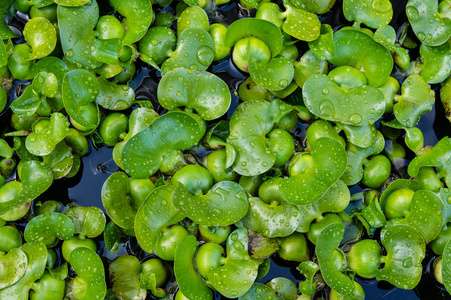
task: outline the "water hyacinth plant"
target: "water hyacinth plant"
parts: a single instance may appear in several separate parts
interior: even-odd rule
[[[451,78],[451,2],[447,0],[370,0],[287,0],[281,1],[233,0],[5,0],[0,3],[0,261],[0,299],[42,300],[141,299],[266,299],[270,300],[351,299],[402,297],[409,299],[447,298],[451,289]]]

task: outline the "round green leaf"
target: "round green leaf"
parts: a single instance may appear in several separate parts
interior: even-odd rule
[[[397,224],[405,224],[415,228],[422,236],[425,242],[428,243],[437,237],[442,228],[442,218],[444,214],[444,205],[440,198],[433,192],[425,190],[420,190],[415,192],[412,198],[409,211],[404,219],[394,219],[393,221]]]
[[[104,266],[100,257],[91,249],[83,247],[78,247],[71,252],[69,262],[71,266],[78,276],[72,281],[73,295],[75,300],[84,299],[104,299],[107,287],[105,277]]]
[[[55,3],[59,5],[72,7],[81,6],[89,2],[89,0],[53,0]]]
[[[285,179],[279,183],[280,194],[284,200],[296,205],[307,205],[315,202],[323,196],[332,184],[336,183],[345,171],[347,160],[346,153],[342,146],[339,142],[329,138],[324,137],[316,140],[310,144],[312,150],[311,154],[313,159],[313,165],[305,172]]]
[[[340,86],[330,77],[326,75],[321,74],[312,76],[304,83],[303,96],[305,105],[312,113],[322,118],[327,120],[340,122],[346,124],[360,126],[372,124],[381,117],[384,112],[385,104],[385,100],[381,91],[374,87],[365,85],[350,89]]]
[[[80,69],[69,71],[64,77],[62,87],[62,94],[64,106],[69,116],[82,126],[89,130],[96,128],[100,121],[99,111],[95,101],[100,89],[98,82],[93,74],[86,70]],[[88,112],[92,109],[97,110],[97,118],[87,117]]]
[[[205,30],[197,28],[191,28],[183,31],[178,38],[176,50],[171,53],[169,58],[162,64],[161,69],[163,72],[167,72],[173,69],[181,67],[194,70],[206,70],[213,61],[215,53],[214,41],[210,34]]]
[[[294,67],[291,61],[286,58],[282,56],[280,56],[273,59],[266,64],[262,64],[255,61],[250,56],[249,61],[249,72],[252,78],[257,85],[261,86],[266,89],[275,91],[279,91],[284,89],[290,84],[293,79],[294,75]]]
[[[88,207],[76,206],[78,207],[73,207],[66,211],[65,213],[73,223],[74,227],[74,233],[83,236],[90,238],[94,238],[100,235],[105,230],[106,219],[104,214],[100,208],[92,206],[93,207]]]
[[[29,20],[25,25],[23,32],[24,37],[30,47],[31,47],[32,51],[30,59],[38,59],[43,58],[47,56],[52,53],[56,45],[57,40],[56,31],[55,29],[49,20],[43,17],[37,17]]]
[[[320,36],[321,24],[319,20],[317,15],[304,10],[298,9],[289,5],[285,5],[287,10],[284,14],[286,18],[282,26],[283,31],[288,34],[300,40],[310,42],[316,40]]]
[[[58,179],[67,176],[71,171],[73,167],[77,168],[77,159],[79,162],[79,156],[72,154],[71,148],[63,141],[56,145],[54,150],[50,153],[48,155],[42,156],[43,162],[52,169],[54,179]]]
[[[313,51],[309,50],[302,56],[299,62],[295,61],[294,63],[295,69],[294,75],[294,79],[299,86],[299,87],[303,88],[305,81],[311,76],[317,74],[326,74],[328,71],[328,65],[327,61],[318,59]]]
[[[177,246],[176,252],[175,254],[174,269],[175,276],[180,290],[187,298],[195,300],[211,299],[213,296],[212,290],[208,288],[203,280],[198,273],[194,264],[194,257],[196,253],[197,245],[197,241],[195,237],[191,235],[184,238]]]
[[[140,288],[139,281],[141,273],[141,266],[139,260],[135,256],[129,255],[122,255],[116,259],[110,264],[109,269],[109,274],[110,280],[112,284],[112,288],[115,296],[119,299],[127,299],[144,300],[147,295],[147,290]]]
[[[48,237],[57,237],[64,240],[67,240],[73,237],[74,233],[74,225],[69,217],[60,213],[53,212],[49,213],[46,213],[35,217],[27,223],[24,233],[24,237],[25,241],[30,242],[41,240]]]
[[[21,182],[14,181],[6,183],[6,184],[0,187],[0,215],[2,215],[12,208],[20,206],[33,200],[49,188],[53,180],[52,170],[42,162],[34,161],[27,161],[22,165],[21,178]]]
[[[333,251],[339,246],[345,232],[344,224],[334,223],[329,225],[321,231],[317,241],[316,249],[315,249],[319,264],[322,276],[327,285],[339,293],[351,298],[356,294],[354,283],[349,277],[342,273],[336,268],[332,259]]]
[[[65,138],[69,131],[69,123],[67,119],[63,114],[59,113],[53,113],[51,116],[47,126],[37,131],[34,131],[27,136],[25,143],[27,149],[30,153],[34,155],[43,156],[51,153],[55,149],[56,145],[60,142]]]
[[[425,243],[420,233],[412,227],[407,225],[388,226],[381,234],[381,242],[387,251],[387,255],[384,259],[385,264],[383,268],[377,272],[376,279],[387,281],[396,286],[403,289],[413,289],[420,281],[422,273],[422,261],[425,256]]]
[[[446,10],[446,6],[449,6],[449,1],[444,1],[439,5],[438,1],[434,0],[409,0],[406,6],[406,14],[413,30],[420,41],[424,44],[430,46],[437,46],[446,42],[451,35],[451,20],[449,14]]]
[[[0,271],[0,290],[7,287],[12,285],[18,281],[26,272],[28,263],[28,259],[25,253],[19,248],[15,248],[10,251],[6,255],[0,256],[0,264],[2,267]]]
[[[294,232],[297,228],[302,216],[297,206],[286,202],[279,204],[268,204],[262,201],[258,198],[250,198],[249,201],[250,204],[249,211],[243,219],[243,224],[249,229],[260,233],[267,237],[273,238],[274,237],[284,237],[289,235]]]
[[[107,80],[100,76],[97,80],[99,84],[99,93],[95,101],[101,106],[106,109],[113,110],[124,110],[128,108],[132,105],[135,100],[135,94],[133,90],[130,86],[126,85],[122,85],[116,84]]]
[[[154,15],[151,2],[144,0],[130,0],[126,1],[118,0],[109,0],[109,2],[114,9],[116,11],[120,14],[126,18],[122,22],[126,25],[126,32],[124,37],[121,42],[125,45],[133,44],[138,41],[144,36],[153,20],[153,15]]]
[[[370,2],[363,0],[344,0],[343,5],[343,11],[344,15],[348,21],[355,21],[367,25],[368,27],[377,29],[379,27],[383,25],[387,25],[391,20],[393,16],[393,11],[391,2],[388,0],[374,0]]]
[[[386,82],[392,71],[393,67],[393,59],[390,52],[382,45],[378,43],[370,36],[356,29],[345,28],[339,31],[334,34],[334,41],[336,49],[335,56],[328,61],[337,66],[341,66],[345,65],[350,66],[354,66],[363,72],[371,86],[377,87]],[[352,43],[348,42],[350,41],[355,41]]]
[[[238,298],[240,300],[244,300],[263,299],[284,300],[285,298],[283,297],[276,291],[270,287],[266,285],[259,283],[254,283],[251,287],[245,294]]]
[[[150,126],[136,134],[125,143],[122,153],[122,162],[127,173],[136,178],[145,178],[154,174],[159,168],[165,157],[171,155],[176,151],[188,149],[198,144],[205,133],[206,129],[205,122],[196,115],[185,112],[175,111],[166,114],[156,119]]]
[[[42,277],[44,273],[46,265],[47,259],[47,249],[45,245],[41,242],[34,243],[27,243],[18,248],[25,253],[28,260],[28,264],[26,267],[26,271],[24,275],[14,284],[10,286],[0,290],[0,299],[7,300],[28,299],[29,295],[29,289],[33,286],[34,282]]]
[[[213,120],[218,118],[225,114],[229,108],[231,101],[231,95],[227,85],[222,79],[211,73],[204,71],[194,71],[189,69],[177,68],[165,74],[159,83],[157,93],[159,103],[165,108],[171,110],[177,107],[183,106],[195,109],[198,114],[205,120]]]
[[[258,261],[251,258],[248,253],[248,241],[247,230],[244,228],[239,228],[230,234],[227,241],[227,255],[225,264],[211,269],[208,273],[208,279],[213,287],[224,296],[230,298],[235,298],[244,295],[251,287],[258,273],[258,266],[263,261]]]
[[[230,181],[221,181],[216,184],[204,195],[195,196],[190,194],[181,184],[176,187],[173,198],[174,206],[197,224],[209,226],[225,226],[230,225],[240,220],[247,212],[249,208],[249,204],[245,190],[237,183]]]
[[[68,7],[59,5],[57,9],[58,23],[62,48],[66,59],[80,68],[83,67],[92,69],[98,67],[101,63],[95,60],[92,54],[91,48],[94,43],[96,35],[94,29],[99,18],[99,9],[96,1],[92,1],[82,6]]]
[[[308,43],[310,49],[315,55],[315,56],[321,60],[327,60],[332,58],[335,54],[335,47],[333,39],[333,31],[332,27],[328,24],[322,24],[320,31],[320,36],[315,40]]]
[[[344,210],[348,205],[351,199],[350,193],[348,188],[346,184],[342,181],[338,179],[337,183],[334,183],[321,198],[317,201],[311,204],[307,205],[302,205],[298,206],[300,213],[301,218],[296,231],[305,233],[309,231],[310,225],[315,219],[321,216],[325,213],[331,212],[332,213],[338,213]]]
[[[442,266],[442,271],[443,281],[446,289],[449,290],[451,289],[451,243],[448,241],[445,247],[443,255]]]
[[[226,149],[227,153],[227,167],[231,166],[237,173],[247,176],[252,176],[261,174],[267,171],[274,165],[276,158],[276,153],[268,148],[266,135],[270,132],[272,128],[281,118],[292,110],[291,106],[286,104],[280,100],[277,99],[270,103],[266,101],[256,100],[247,101],[239,105],[234,112],[230,121],[230,133],[227,139]]]
[[[249,36],[253,36],[261,40],[268,46],[271,51],[272,58],[278,55],[282,49],[283,44],[282,35],[279,28],[271,22],[264,20],[249,18],[243,18],[232,23],[228,28],[226,34],[225,42],[229,47],[233,47],[238,41]]]
[[[133,199],[130,195],[131,190],[129,178],[124,172],[115,172],[103,183],[101,196],[103,205],[105,208],[108,215],[112,220],[116,224],[122,228],[129,229],[133,229],[136,213],[139,207],[137,203],[134,203]]]
[[[401,89],[401,95],[395,95],[396,104],[394,104],[393,110],[396,118],[401,124],[407,127],[412,127],[416,125],[419,119],[422,114],[431,110],[435,102],[434,92],[420,75],[411,75],[403,82]]]
[[[421,74],[425,81],[431,84],[439,83],[445,80],[451,73],[451,46],[449,43],[445,43],[439,46],[428,46],[425,44],[420,45],[420,54],[424,64]]]
[[[363,163],[368,157],[372,155],[379,154],[383,150],[385,145],[385,141],[383,135],[377,130],[376,135],[373,144],[369,147],[365,148],[361,148],[353,144],[349,143],[346,150],[347,154],[347,160],[348,164],[345,172],[341,178],[347,185],[353,185],[357,183],[362,179],[363,175]]]
[[[137,212],[134,225],[137,240],[142,248],[147,252],[152,253],[154,249],[161,230],[184,219],[185,215],[177,210],[173,203],[173,196],[175,188],[174,186],[168,186],[164,185],[157,188],[148,196]]]

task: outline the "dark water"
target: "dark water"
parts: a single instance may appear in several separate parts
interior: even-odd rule
[[[70,179],[63,179],[55,181],[51,188],[38,199],[42,201],[52,199],[60,201],[64,204],[72,202],[82,206],[96,206],[104,210],[101,200],[101,188],[106,179],[119,169],[112,159],[112,148],[106,147],[94,148],[91,143],[90,154],[82,158],[82,166],[78,175]],[[418,287],[413,290],[402,290],[387,283],[374,280],[364,280],[357,278],[358,282],[363,286],[367,299],[450,299],[449,294],[436,284],[430,272],[430,264],[435,257],[428,255],[424,261],[424,275]],[[449,122],[445,117],[443,109],[437,96],[437,104],[432,111],[422,116],[418,125],[424,135],[425,145],[433,145],[441,138],[450,134],[451,126]],[[158,112],[163,112],[156,99],[156,87],[161,76],[158,71],[148,69],[145,65],[138,63],[138,73],[136,77],[130,84],[135,90],[137,99],[147,99],[151,101]],[[232,104],[226,118],[230,118],[234,110],[239,105],[239,99],[234,94],[240,84],[246,77],[233,64],[230,58],[226,58],[210,67],[209,71],[213,72],[228,84],[232,94]],[[98,238],[99,252],[106,261],[112,261],[115,257],[128,253],[143,259],[150,255],[140,250],[135,238],[125,239],[118,252],[107,252],[102,240]],[[274,258],[271,262],[270,272],[260,282],[265,282],[275,277],[286,277],[297,283],[304,278],[293,265],[287,265]],[[250,13],[241,9],[235,4],[230,3],[208,13],[211,20],[222,20],[225,24]],[[341,11],[342,2],[338,0],[335,6],[330,12],[320,17],[323,21],[331,24],[335,28],[348,24]],[[393,0],[394,14],[392,25],[396,29],[400,28],[407,22],[403,8],[408,0],[399,1]],[[6,130],[9,113],[5,112],[0,118],[1,131]],[[306,125],[301,125],[293,133],[300,140],[305,132]],[[13,21],[14,26],[20,28],[26,16],[19,15],[18,19]],[[110,11],[104,1],[101,10]],[[362,189],[356,186],[351,189],[352,192],[358,192]],[[12,100],[16,98],[14,89],[11,96]],[[28,82],[17,82],[17,87]],[[173,278],[169,284],[173,288]]]

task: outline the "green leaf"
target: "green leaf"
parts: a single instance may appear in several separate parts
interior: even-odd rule
[[[328,24],[322,24],[320,31],[320,36],[315,40],[308,43],[310,49],[315,55],[318,59],[323,60],[327,60],[332,58],[335,54],[335,45],[333,39],[333,31],[332,27]]]
[[[59,31],[62,48],[66,59],[70,62],[74,64],[79,68],[83,67],[93,69],[101,65],[92,55],[91,48],[95,40],[95,33],[94,29],[99,18],[99,9],[96,1],[91,1],[91,3],[76,7],[67,7],[59,5],[57,9]]]
[[[65,107],[62,101],[62,85],[63,79],[65,75],[69,70],[65,63],[61,59],[52,56],[48,56],[38,61],[32,65],[31,71],[34,78],[41,72],[45,72],[53,74],[57,80],[57,91],[55,95],[51,98],[47,97],[46,100],[50,106],[52,111],[55,112],[59,111]]]
[[[13,112],[21,116],[28,117],[32,116],[38,109],[42,103],[41,97],[33,90],[33,86],[29,85],[22,94],[22,95],[11,103],[10,107]]]
[[[291,0],[291,3],[298,8],[301,9],[317,14],[323,14],[327,12],[332,8],[335,3],[335,0]]]
[[[30,47],[31,47],[32,51],[30,59],[38,59],[43,58],[51,54],[55,48],[57,40],[56,31],[54,27],[49,20],[44,17],[36,17],[29,20],[25,25],[23,32],[24,37]]]
[[[106,226],[104,232],[104,234],[105,246],[108,251],[115,251],[118,247],[117,245],[120,241],[122,237],[122,234],[120,229],[114,222],[110,221]]]
[[[49,154],[55,149],[56,145],[60,142],[65,138],[69,131],[69,123],[67,119],[63,114],[59,113],[53,113],[51,116],[49,121],[43,124],[47,123],[47,126],[44,125],[44,127],[34,131],[27,136],[25,143],[27,149],[31,154],[40,156],[44,156]]]
[[[26,254],[28,261],[25,274],[14,284],[6,288],[0,290],[0,299],[7,300],[28,299],[29,295],[29,289],[33,286],[34,282],[42,277],[44,273],[46,265],[47,259],[47,249],[45,245],[41,242],[34,243],[27,243],[18,248]]]
[[[175,152],[188,149],[198,144],[201,139],[205,134],[206,128],[205,122],[196,115],[190,113],[179,111],[174,111],[166,114],[154,120],[152,124],[129,139],[125,144],[122,153],[122,162],[127,173],[133,177],[138,178],[146,178],[154,174],[160,167],[165,157],[175,153]]]
[[[245,294],[251,287],[258,273],[258,267],[261,262],[251,258],[248,253],[248,243],[247,230],[244,228],[238,228],[229,235],[227,242],[227,255],[225,264],[217,267],[211,268],[208,274],[208,279],[213,287],[224,296],[230,298],[239,297]]]
[[[83,236],[90,238],[94,238],[100,235],[104,231],[105,227],[106,219],[104,214],[100,208],[92,206],[88,207],[77,206],[69,209],[65,213],[73,223],[74,229],[74,233]]]
[[[102,77],[98,77],[97,80],[99,84],[99,93],[95,101],[101,106],[106,109],[113,110],[124,110],[130,107],[134,103],[135,99],[135,94],[133,90],[130,86],[126,85],[122,85],[111,82],[107,80]]]
[[[205,283],[198,273],[194,264],[194,257],[196,253],[197,245],[197,241],[194,236],[188,235],[177,245],[174,264],[174,272],[179,288],[188,299],[197,300],[211,299],[213,296],[213,292]]]
[[[72,154],[71,148],[63,141],[56,145],[54,150],[49,154],[42,157],[44,163],[52,169],[54,179],[58,179],[67,176],[70,172],[75,165],[76,167],[77,160],[76,155]]]
[[[250,198],[249,200],[250,204],[249,211],[243,219],[243,223],[246,228],[262,234],[263,236],[271,238],[278,237],[284,237],[289,235],[294,232],[297,228],[302,216],[297,206],[289,203],[284,202],[279,204],[266,203],[258,198]]]
[[[442,221],[444,214],[444,205],[440,198],[433,192],[425,190],[416,191],[411,200],[409,211],[404,219],[397,219],[393,220],[395,224],[404,224],[409,225],[417,230],[422,236],[425,242],[428,243],[436,238],[440,232],[442,227]]]
[[[129,229],[133,229],[135,220],[135,216],[139,206],[130,195],[131,192],[130,181],[127,175],[122,172],[115,172],[103,183],[101,195],[102,203],[105,208],[108,215],[116,225],[122,228]]]
[[[309,230],[311,222],[325,213],[338,213],[344,210],[348,205],[351,199],[350,192],[346,184],[343,181],[339,180],[333,184],[321,198],[317,201],[311,204],[307,205],[302,205],[298,206],[300,213],[302,217],[298,226],[297,231],[307,233]]]
[[[230,225],[238,221],[245,216],[249,208],[249,204],[247,195],[245,191],[240,185],[235,182],[229,181],[221,181],[216,184],[204,195],[195,196],[190,194],[181,184],[177,186],[174,192],[173,201],[175,207],[192,220],[198,224],[209,226],[225,226]]]
[[[310,144],[312,150],[311,154],[313,159],[313,163],[311,167],[303,173],[285,179],[279,183],[279,187],[282,198],[286,201],[296,205],[306,205],[314,203],[324,195],[332,184],[336,183],[345,171],[347,160],[346,153],[341,144],[337,141],[329,138],[324,137],[316,140]]]
[[[393,16],[393,11],[391,2],[388,0],[377,0],[370,2],[363,0],[344,0],[343,5],[343,11],[345,18],[349,21],[355,21],[366,25],[371,28],[375,28],[376,29],[381,26],[386,25],[390,22]]]
[[[414,127],[423,113],[431,111],[432,108],[435,102],[435,93],[421,76],[417,75],[411,75],[403,82],[401,89],[401,95],[395,95],[396,104],[394,104],[393,110],[396,118],[401,124],[407,127]]]
[[[310,76],[304,84],[303,95],[305,105],[312,113],[324,119],[332,121],[340,122],[344,124],[360,126],[372,124],[381,117],[384,112],[385,104],[385,100],[381,91],[374,87],[366,85],[361,86],[350,89],[340,86],[330,77],[323,74]]]
[[[14,248],[5,255],[0,256],[0,264],[2,267],[0,274],[0,290],[7,287],[12,285],[18,281],[25,274],[27,270],[28,260],[27,255],[19,248]]]
[[[316,273],[321,270],[320,269],[318,265],[312,261],[303,261],[297,268],[300,272],[302,274],[306,277],[306,281],[300,282],[299,287],[299,291],[303,294],[310,295],[308,296],[313,296],[316,291],[316,287],[318,284],[314,279]]]
[[[277,99],[270,103],[266,101],[255,100],[247,101],[239,105],[232,115],[230,122],[230,133],[227,139],[226,149],[227,153],[227,167],[231,166],[237,173],[247,176],[252,176],[262,174],[267,171],[274,165],[276,157],[276,153],[267,146],[267,140],[266,135],[270,132],[272,128],[281,118],[292,110],[292,107]]]
[[[393,67],[393,59],[390,52],[382,45],[378,43],[370,36],[356,29],[345,28],[339,31],[334,34],[334,41],[336,49],[334,58],[330,59],[329,62],[337,66],[353,66],[363,72],[371,86],[377,87],[386,82],[392,71]],[[353,43],[349,43],[349,41],[354,41]]]
[[[152,9],[152,4],[147,0],[130,0],[126,1],[118,0],[109,0],[109,2],[114,9],[116,11],[120,14],[125,17],[123,21],[127,29],[124,37],[121,42],[125,45],[130,45],[135,43],[141,39],[144,36],[152,22],[154,13]]]
[[[91,130],[96,128],[100,121],[100,113],[95,102],[96,98],[99,93],[100,87],[98,82],[93,74],[86,70],[80,69],[68,71],[64,77],[62,87],[62,94],[64,106],[70,117],[87,130]],[[97,111],[97,113],[93,118],[90,114],[90,110]]]
[[[317,242],[316,249],[315,249],[322,276],[326,284],[339,293],[351,298],[355,295],[356,292],[353,280],[341,272],[336,268],[332,259],[333,251],[339,246],[345,232],[345,228],[343,224],[337,223],[333,223],[324,228],[319,235]]]
[[[81,6],[89,2],[89,0],[53,0],[56,4],[64,6],[74,7]]]
[[[261,283],[254,283],[248,291],[243,295],[238,298],[240,300],[244,300],[263,299],[284,300],[284,298],[280,295],[275,290],[268,286]]]
[[[95,39],[92,49],[92,54],[93,58],[100,62],[113,65],[118,64],[119,60],[118,57],[121,49],[122,41],[118,38],[111,39]]]
[[[295,284],[290,280],[286,278],[282,277],[275,277],[265,284],[270,287],[285,300],[296,300],[297,298],[297,288]]]
[[[2,19],[0,19],[0,39],[5,40],[13,38],[16,38],[17,36],[8,26],[6,22]],[[14,2],[14,0],[5,0],[7,1],[2,1],[0,4],[0,9],[2,18],[4,14],[10,7]]]
[[[107,289],[103,262],[96,252],[88,248],[82,247],[78,247],[71,252],[69,262],[71,266],[78,276],[73,280],[72,285],[73,288],[72,293],[75,299],[104,299]]]
[[[173,196],[175,187],[166,185],[157,188],[148,196],[137,212],[134,225],[136,237],[141,247],[147,252],[151,253],[153,252],[160,233],[163,229],[184,219],[185,215],[177,210],[173,203]]]
[[[227,46],[232,47],[240,40],[247,37],[252,36],[257,38],[263,41],[269,48],[271,52],[272,58],[276,57],[282,49],[283,44],[282,35],[279,28],[271,22],[264,20],[249,18],[244,18],[239,20],[234,21],[228,28],[226,33],[225,42]]]
[[[337,125],[339,129],[341,126],[346,135],[347,140],[351,143],[361,148],[366,148],[371,147],[374,143],[378,135],[376,128],[374,124],[362,126],[358,126],[350,125],[345,124],[341,125],[338,122]]]
[[[185,107],[195,109],[198,114],[205,120],[214,120],[224,115],[230,107],[231,99],[231,95],[227,85],[222,79],[211,73],[204,71],[197,71],[181,68],[171,70],[164,75],[158,85],[157,95],[159,103],[165,108],[171,110],[178,107]]]
[[[445,80],[451,73],[451,45],[447,42],[439,46],[428,46],[425,44],[421,44],[420,49],[420,54],[424,64],[421,73],[421,75],[425,81],[431,84],[439,83]]]
[[[279,91],[284,89],[290,84],[293,79],[294,75],[294,67],[291,61],[286,58],[282,56],[278,56],[265,64],[260,63],[252,59],[252,57],[249,58],[249,71],[250,75],[257,85],[269,90],[275,91]],[[250,44],[249,49],[252,48],[252,44]]]
[[[417,176],[421,167],[426,166],[436,167],[440,169],[439,176],[443,178],[447,186],[451,186],[451,140],[447,137],[443,137],[431,150],[419,155],[412,160],[407,169],[409,176],[413,177]]]
[[[145,299],[147,294],[146,290],[140,287],[139,282],[141,275],[141,266],[139,260],[135,256],[129,255],[122,255],[117,258],[110,264],[109,269],[109,277],[112,284],[113,291],[115,296],[120,299]]]
[[[442,273],[444,285],[447,290],[451,290],[451,243],[448,241],[446,244],[443,255],[442,266]]]
[[[304,10],[299,9],[295,7],[289,5],[285,5],[287,10],[284,14],[286,18],[282,26],[283,31],[299,40],[304,41],[310,42],[316,40],[320,36],[321,24],[319,20],[317,15]]]
[[[381,242],[387,251],[387,255],[384,259],[385,264],[383,268],[377,272],[376,279],[387,281],[396,286],[403,289],[413,289],[420,281],[422,273],[422,261],[425,256],[425,243],[420,233],[412,227],[407,225],[396,225],[385,227],[381,234]]]
[[[412,28],[419,40],[424,44],[430,46],[437,46],[446,42],[451,37],[451,20],[447,11],[447,6],[451,3],[447,0],[443,1],[439,4],[436,0],[409,0],[406,6],[406,14]]]
[[[373,144],[369,147],[365,148],[361,148],[350,143],[348,143],[346,151],[347,153],[347,160],[348,164],[346,170],[341,178],[348,186],[353,185],[357,183],[362,179],[363,175],[363,163],[369,156],[381,153],[385,145],[385,141],[383,136],[378,130],[376,133],[376,137]]]
[[[35,217],[27,223],[24,233],[24,237],[25,241],[30,242],[40,241],[44,238],[57,237],[63,240],[67,240],[73,237],[74,233],[74,225],[69,217],[63,214],[55,212],[47,213]]]
[[[41,162],[35,161],[27,161],[22,165],[21,178],[21,182],[14,181],[6,183],[6,184],[0,187],[0,215],[15,207],[25,204],[33,200],[49,188],[53,180],[53,176],[50,168]]]
[[[303,88],[304,84],[307,79],[313,75],[318,74],[326,74],[328,71],[328,65],[327,61],[318,59],[313,51],[309,50],[302,56],[299,62],[295,61],[294,64],[295,68],[294,79],[299,86],[299,87]]]
[[[203,71],[207,69],[213,61],[215,53],[214,41],[210,34],[205,30],[197,28],[190,28],[183,31],[178,38],[176,50],[171,53],[169,58],[162,64],[161,69],[163,72],[167,72],[173,69],[181,67],[188,69]]]

